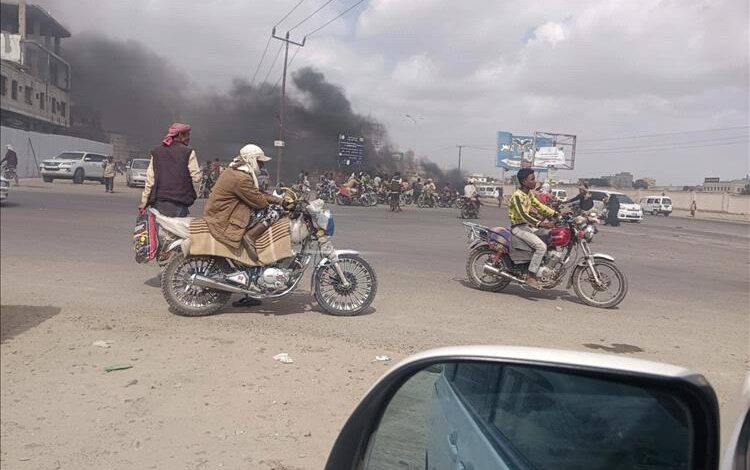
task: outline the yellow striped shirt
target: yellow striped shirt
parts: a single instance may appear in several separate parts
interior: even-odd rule
[[[554,216],[556,212],[539,201],[531,190],[528,194],[518,188],[512,195],[508,211],[509,217],[512,225],[527,224],[537,227],[541,221],[532,215],[530,211],[532,206],[543,215],[550,217]]]

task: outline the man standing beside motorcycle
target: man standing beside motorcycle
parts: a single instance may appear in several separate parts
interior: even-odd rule
[[[437,189],[435,184],[432,178],[429,178],[426,183],[423,187],[423,191],[425,198],[429,198],[429,199],[433,205],[435,202],[435,194]]]
[[[528,270],[527,285],[538,290],[542,289],[535,275],[540,267],[547,249],[546,245],[535,233],[537,228],[550,228],[554,226],[551,222],[538,219],[531,213],[532,207],[542,216],[554,217],[556,212],[539,201],[533,192],[536,187],[536,178],[533,170],[524,167],[516,173],[520,187],[513,193],[509,206],[508,212],[511,223],[511,233],[529,245],[534,251]]]
[[[400,197],[402,190],[402,181],[399,172],[395,172],[389,184],[390,211],[395,212],[401,212],[402,210],[400,206]]]

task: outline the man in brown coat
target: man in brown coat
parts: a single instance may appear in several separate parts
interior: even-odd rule
[[[252,257],[255,255],[254,240],[281,216],[280,209],[272,206],[283,203],[281,199],[261,192],[258,187],[257,176],[263,163],[270,160],[257,145],[249,144],[241,149],[239,156],[234,159],[227,170],[221,173],[211,192],[204,210],[204,218],[213,237],[217,240],[236,249],[240,248],[244,236],[245,245]],[[255,211],[265,211],[259,215],[263,217],[253,217]],[[251,221],[258,222],[251,226]]]

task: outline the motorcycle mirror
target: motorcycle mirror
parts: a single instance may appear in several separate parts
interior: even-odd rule
[[[719,452],[719,412],[715,393],[703,376],[671,365],[599,354],[518,347],[476,346],[438,349],[419,354],[401,362],[372,387],[348,419],[335,443],[326,465],[326,469],[437,468],[560,468],[564,469],[613,468],[615,462],[625,468],[672,468],[717,469]]]

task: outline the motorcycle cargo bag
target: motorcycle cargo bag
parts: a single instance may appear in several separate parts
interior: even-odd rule
[[[135,259],[137,263],[146,263],[155,259],[158,247],[157,225],[153,214],[144,210],[139,212],[134,229],[133,239],[135,255]]]

